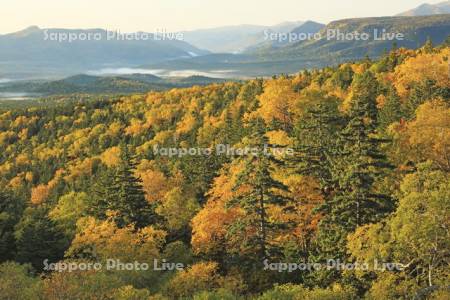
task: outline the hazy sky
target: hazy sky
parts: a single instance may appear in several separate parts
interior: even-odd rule
[[[124,1],[102,0],[0,0],[0,33],[7,33],[20,30],[31,25],[37,25],[42,28],[101,28],[129,32],[142,30],[152,32],[158,29],[166,29],[170,31],[176,31],[223,26],[227,25],[252,24],[271,25],[285,21],[312,20],[326,23],[332,20],[354,17],[385,16],[393,15],[415,7],[425,2],[432,3],[442,2],[444,0],[130,0]]]

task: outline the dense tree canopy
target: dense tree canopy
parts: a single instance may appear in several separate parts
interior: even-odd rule
[[[428,45],[418,50],[394,49],[376,61],[366,60],[266,79],[229,82],[122,97],[92,98],[51,102],[44,107],[34,106],[0,110],[0,299],[31,299],[33,294],[45,299],[142,299],[240,299],[359,299],[409,299],[419,294],[432,299],[447,299],[450,295],[445,288],[449,281],[450,117],[449,47],[434,47]],[[96,270],[60,272],[45,268],[54,263],[107,263],[108,259],[149,264],[148,270]],[[398,263],[402,270],[298,268],[300,264],[323,264],[338,259],[345,263]],[[235,149],[259,149],[241,154]]]

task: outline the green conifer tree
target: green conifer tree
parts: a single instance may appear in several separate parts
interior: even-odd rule
[[[14,227],[19,221],[21,217],[24,207],[23,203],[18,199],[10,194],[2,191],[0,191],[0,263],[12,259],[14,255],[16,249],[15,248]]]
[[[271,204],[280,205],[285,204],[288,198],[281,193],[288,191],[287,187],[273,177],[273,172],[276,166],[280,167],[283,163],[272,155],[263,152],[264,147],[270,147],[275,145],[270,145],[268,139],[265,135],[265,128],[263,120],[258,119],[253,125],[253,134],[251,134],[249,148],[258,149],[258,153],[247,155],[239,159],[243,160],[244,167],[243,171],[239,174],[234,189],[244,186],[249,187],[249,191],[235,198],[229,203],[230,207],[239,206],[245,211],[245,216],[236,224],[230,228],[231,232],[237,229],[252,228],[256,233],[254,237],[248,240],[244,246],[249,247],[254,249],[258,249],[257,254],[260,261],[273,257],[277,251],[277,247],[270,239],[274,237],[274,233],[283,225],[269,219],[267,212],[267,206]]]
[[[129,150],[125,145],[121,145],[121,161],[114,171],[105,171],[103,175],[99,177],[99,182],[95,184],[94,189],[97,199],[95,208],[91,213],[102,219],[106,218],[108,210],[113,212],[113,219],[119,227],[121,227],[132,224],[137,228],[141,228],[154,223],[156,220],[156,215],[152,206],[148,202],[145,197],[145,193],[142,186],[142,180],[134,175],[134,171],[136,168],[136,158],[130,154]]]
[[[356,77],[352,85],[353,97],[347,125],[340,134],[339,146],[333,167],[333,176],[337,183],[338,188],[332,198],[325,202],[318,210],[324,215],[319,225],[317,240],[318,255],[314,258],[323,262],[330,259],[346,260],[346,239],[348,234],[352,232],[359,226],[378,221],[393,209],[393,204],[389,196],[377,191],[375,187],[376,181],[390,165],[385,156],[379,149],[380,145],[386,141],[377,137],[377,109],[376,105],[377,81],[371,73],[368,71]],[[340,276],[336,269],[329,272],[321,272],[319,276],[322,283],[329,284]]]
[[[304,116],[299,122],[296,127],[295,133],[296,137],[296,153],[291,162],[298,173],[316,178],[320,184],[322,192],[325,196],[330,195],[335,185],[332,176],[332,164],[333,152],[336,147],[336,134],[342,126],[344,122],[338,111],[338,102],[329,100],[331,101],[322,101],[308,108]]]
[[[30,207],[26,209],[22,218],[15,228],[15,236],[17,251],[16,256],[16,260],[21,263],[31,263],[35,269],[41,271],[44,266],[44,262],[47,258],[48,263],[56,262],[63,258],[65,249],[67,249],[69,242],[65,237],[62,231],[59,230],[54,222],[47,216],[47,209],[43,206],[38,207]]]
[[[404,116],[400,99],[394,87],[390,86],[386,97],[386,101],[383,106],[379,113],[379,124],[382,129],[384,129],[391,124],[400,120]]]

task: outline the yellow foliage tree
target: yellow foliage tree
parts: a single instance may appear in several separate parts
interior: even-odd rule
[[[125,128],[125,134],[133,136],[136,136],[142,133],[145,129],[145,127],[143,123],[140,119],[133,118],[131,121],[129,126]]]
[[[192,220],[192,246],[195,253],[214,253],[227,247],[226,240],[227,226],[240,217],[243,212],[238,208],[226,208],[226,203],[232,199],[234,194],[233,187],[236,181],[236,176],[241,167],[232,165],[229,172],[223,171],[215,180],[212,188],[208,193],[208,200],[206,204]]]
[[[166,290],[168,294],[176,299],[192,296],[195,293],[201,291],[210,291],[218,287],[218,281],[220,277],[218,273],[218,264],[215,262],[201,262],[192,266],[188,269],[180,272],[168,283]]]
[[[111,147],[103,152],[100,156],[101,161],[106,165],[106,166],[111,167],[117,166],[120,162],[120,157],[121,151],[119,147]]]
[[[37,205],[42,204],[48,197],[50,193],[50,188],[48,185],[42,184],[32,188],[31,193],[31,203]]]
[[[391,126],[390,130],[394,137],[397,148],[397,155],[401,158],[406,158],[415,162],[419,162],[431,160],[444,170],[450,171],[450,107],[443,100],[435,99],[437,100],[427,102],[419,106],[416,112],[416,119],[404,124],[398,123]]]
[[[51,192],[58,182],[62,177],[65,171],[61,169],[56,171],[54,178],[51,180],[46,184],[41,184],[31,189],[31,203],[35,205],[39,205],[46,201],[49,196]]]
[[[423,53],[416,56],[408,58],[404,63],[396,67],[393,78],[394,78],[394,86],[396,87],[398,94],[402,97],[408,96],[410,87],[415,83],[418,83],[424,80],[434,80],[439,87],[446,87],[450,86],[450,82],[448,61],[449,51],[447,48],[438,53]]]
[[[77,223],[78,232],[75,237],[69,249],[66,253],[66,257],[70,257],[82,253],[95,256],[99,259],[118,259],[125,262],[135,261],[153,263],[153,259],[158,258],[160,254],[160,250],[165,242],[166,232],[156,229],[150,226],[137,230],[132,226],[128,226],[123,228],[118,228],[114,222],[109,220],[104,221],[100,221],[90,217],[80,219]]]
[[[293,113],[295,109],[295,103],[299,96],[294,90],[292,81],[288,78],[281,77],[278,79],[270,80],[265,83],[264,88],[264,93],[258,97],[261,106],[257,113],[259,115],[264,119],[267,124],[275,120],[280,122],[284,125],[284,129],[293,124]]]
[[[165,194],[164,198],[161,204],[157,207],[156,212],[167,220],[170,229],[176,230],[180,229],[184,226],[188,225],[192,217],[196,214],[200,207],[197,201],[193,196],[186,193],[183,189],[179,187],[175,187]]]

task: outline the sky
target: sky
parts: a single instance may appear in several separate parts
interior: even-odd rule
[[[297,21],[312,20],[324,23],[334,20],[346,18],[380,16],[390,16],[413,8],[425,2],[433,4],[444,0],[129,0],[125,1],[109,0],[0,0],[0,34],[13,32],[21,30],[32,25],[36,25],[42,28],[79,28],[83,29],[94,28],[100,28],[125,32],[143,31],[152,32],[163,29],[170,32],[244,24],[272,25],[286,21]]]

